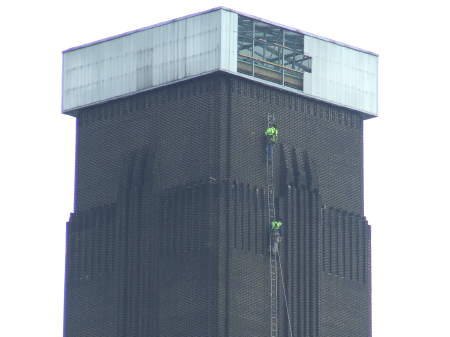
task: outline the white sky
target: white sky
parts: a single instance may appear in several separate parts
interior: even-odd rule
[[[61,114],[61,51],[70,47],[221,5],[379,53],[379,97],[380,117],[365,122],[365,211],[373,230],[373,337],[408,336],[450,336],[448,323],[450,296],[449,246],[450,222],[447,214],[450,164],[448,158],[450,110],[448,103],[450,72],[449,10],[443,1],[360,0],[263,1],[145,1],[63,0],[22,1],[8,2],[0,6],[1,51],[0,94],[1,100],[0,141],[2,161],[0,168],[0,336],[11,337],[21,336],[50,337],[62,336],[65,224],[72,210],[73,196],[75,119]]]

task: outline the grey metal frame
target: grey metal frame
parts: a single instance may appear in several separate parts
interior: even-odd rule
[[[274,26],[265,22],[256,20],[245,16],[240,15],[238,21],[238,42],[237,58],[247,58],[252,67],[251,76],[258,77],[255,72],[255,66],[256,62],[271,65],[268,68],[269,71],[277,71],[276,68],[281,74],[281,85],[286,86],[285,77],[286,70],[291,73],[298,73],[299,87],[295,89],[303,90],[303,72],[311,72],[311,68],[306,64],[310,63],[311,57],[305,54],[302,49],[294,50],[296,49],[288,48],[285,44],[286,40],[285,35],[287,30],[280,27]],[[242,42],[243,34],[240,30],[242,27],[241,20],[251,20],[252,24],[251,41],[252,39],[251,56],[242,54],[239,43]],[[265,39],[257,38],[257,23],[263,23],[268,27],[272,26],[276,29],[281,30],[281,44]],[[285,59],[286,53],[285,49],[289,49],[293,50],[293,56],[292,67],[287,66],[288,63]],[[271,59],[266,55],[266,51],[270,46],[274,47],[278,50],[272,50],[272,54],[277,54],[277,59]],[[256,52],[255,47],[255,40],[262,48],[262,55]],[[297,33],[291,33],[294,34],[298,34],[298,36],[303,42],[299,45],[303,45],[304,35]],[[301,54],[302,58],[298,61],[295,60],[296,55]],[[267,80],[277,83],[276,79],[272,80],[265,78]],[[238,69],[237,72],[247,73]],[[237,62],[243,62],[241,59]],[[298,66],[301,70],[296,69]]]

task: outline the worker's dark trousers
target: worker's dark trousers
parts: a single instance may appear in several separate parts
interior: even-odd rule
[[[267,155],[270,161],[273,156],[273,148],[274,144],[272,142],[268,142],[267,145]]]

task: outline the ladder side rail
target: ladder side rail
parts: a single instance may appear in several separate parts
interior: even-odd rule
[[[270,266],[270,315],[271,313],[270,322],[270,337],[278,337],[278,270],[276,254],[272,249],[273,245],[273,240],[272,233],[270,233],[269,238]],[[269,230],[271,230],[272,222],[276,220],[274,195],[273,172],[273,147],[269,158],[269,154],[266,155],[266,172],[267,194],[269,226]],[[267,118],[267,126],[268,128],[272,126],[275,119],[273,113],[269,111]]]

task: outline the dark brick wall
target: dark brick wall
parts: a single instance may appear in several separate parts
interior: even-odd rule
[[[367,286],[356,282],[349,282],[349,281],[331,274],[323,273],[321,276],[320,288],[321,286],[320,307],[320,318],[319,322],[320,336],[371,336],[370,313],[370,301]]]
[[[114,295],[114,273],[115,255],[113,251],[117,248],[112,246],[115,227],[113,220],[115,216],[115,205],[110,205],[103,207],[95,208],[87,212],[83,212],[72,216],[67,231],[68,236],[66,286],[67,291],[65,304],[66,308],[65,331],[65,336],[115,336],[115,327],[117,303]]]
[[[224,110],[225,86],[220,77],[211,76],[200,80],[187,82],[130,98],[79,111],[77,115],[77,152],[75,212],[68,224],[68,243],[65,316],[65,336],[210,336],[217,335],[217,260],[215,231],[209,229],[218,208],[212,203],[217,197],[205,181],[215,181],[214,177],[219,175],[218,147],[220,134],[219,122]],[[99,263],[87,270],[74,267],[99,254],[98,235],[102,243],[113,248],[103,254],[113,263],[112,270],[98,278]],[[114,213],[109,223],[99,220],[83,216],[113,203]],[[94,233],[87,228],[99,228]],[[114,235],[105,235],[111,230]]]
[[[130,153],[146,146],[151,147],[157,157],[155,158],[158,189],[164,189],[204,179],[218,174],[218,141],[220,134],[218,117],[226,108],[224,104],[225,89],[222,81],[215,77],[210,77],[205,79],[187,82],[118,101],[87,109],[78,113],[77,124],[77,151],[76,210],[82,210],[115,201],[117,194],[118,181],[123,159]]]
[[[322,266],[320,284],[320,328],[322,336],[341,336],[346,333],[352,336],[370,336],[371,332],[370,265],[370,227],[365,218],[357,214],[346,212],[340,209],[323,208],[322,235],[321,242],[322,246],[321,253]]]
[[[239,177],[242,181],[261,186],[265,183],[264,139],[262,133],[266,126],[267,114],[269,110],[274,112],[277,124],[280,130],[280,142],[286,145],[288,149],[294,148],[301,152],[306,150],[316,168],[322,197],[325,204],[362,214],[362,197],[363,190],[362,167],[362,118],[360,114],[324,103],[279,90],[248,80],[236,79],[231,82],[231,145],[230,153],[231,177]]]
[[[277,211],[284,223],[284,237],[281,254],[294,336],[366,337],[370,335],[370,230],[362,215],[362,117],[357,113],[227,74],[217,73],[82,110],[77,112],[77,153],[75,211],[68,224],[65,318],[65,337],[105,336],[130,337],[158,336],[171,337],[260,337],[269,335],[269,285],[266,217],[264,132],[268,109],[274,110],[281,133],[275,156],[276,170]],[[286,314],[280,310],[280,336],[288,336]],[[280,308],[286,304],[280,299]]]

